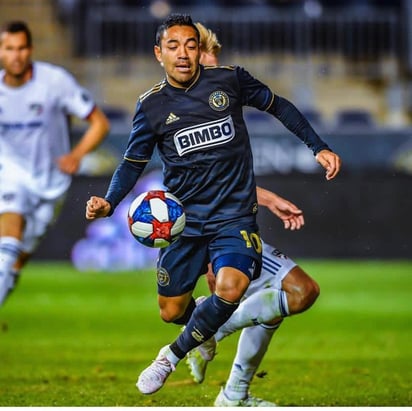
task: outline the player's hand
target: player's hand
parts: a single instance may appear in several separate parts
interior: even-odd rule
[[[58,158],[57,162],[59,167],[62,172],[73,175],[77,172],[80,166],[80,163],[81,159],[77,157],[70,153],[68,153]]]
[[[86,206],[86,219],[91,220],[102,217],[106,217],[109,214],[111,207],[110,203],[103,198],[94,196],[93,196],[87,201]]]
[[[329,180],[333,179],[339,172],[341,167],[341,159],[337,154],[332,152],[328,150],[322,150],[316,155],[316,159],[321,166],[326,170],[326,179]]]
[[[303,211],[299,209],[296,205],[278,196],[277,201],[270,206],[268,208],[283,221],[285,229],[298,230],[304,226],[304,220]]]
[[[283,221],[285,229],[296,230],[300,229],[304,224],[304,220],[303,211],[294,204],[289,201],[270,191],[257,186],[257,192],[258,204],[266,207],[274,214]]]

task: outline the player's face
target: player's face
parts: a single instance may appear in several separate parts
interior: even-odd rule
[[[28,72],[31,65],[31,58],[32,48],[28,46],[26,34],[22,32],[13,33],[5,32],[0,35],[0,60],[6,73],[6,75],[15,78],[23,78]]]
[[[196,32],[193,27],[187,26],[172,26],[163,33],[160,46],[155,46],[155,55],[157,59],[163,66],[167,76],[168,82],[173,86],[186,88],[194,79],[198,72],[199,66],[200,50]]]

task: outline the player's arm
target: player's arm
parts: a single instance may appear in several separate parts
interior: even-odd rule
[[[116,169],[113,175],[107,192],[104,198],[92,196],[86,204],[86,219],[93,219],[112,215],[116,207],[123,199],[134,187],[137,181],[143,172],[154,150],[154,135],[139,102],[137,106],[135,115],[133,121],[133,127],[129,137],[127,148],[123,159]]]
[[[86,119],[89,124],[84,134],[80,140],[68,154],[61,156],[58,160],[59,167],[64,173],[73,174],[78,171],[82,158],[88,153],[92,151],[104,140],[110,129],[110,124],[105,114],[96,106],[95,107]]]
[[[132,190],[143,171],[148,161],[137,162],[131,161],[127,159],[123,159],[113,174],[109,187],[104,198],[93,196],[92,195],[86,204],[86,219],[92,220],[98,218],[112,215],[116,207],[128,193]]]
[[[278,195],[268,190],[264,189],[260,187],[257,187],[257,193],[258,205],[266,207],[274,214],[283,221],[285,229],[296,230],[300,229],[304,224],[304,220],[303,211],[294,204]]]
[[[326,179],[329,180],[334,178],[339,173],[341,165],[341,160],[339,156],[331,150],[328,146],[317,134],[304,116],[291,102],[284,98],[275,95],[272,103],[267,112],[273,115],[281,121],[283,125],[303,141],[313,152],[318,162],[326,171]]]
[[[276,95],[265,85],[251,75],[241,67],[237,67],[236,72],[242,94],[242,104],[254,107],[262,111],[265,111],[274,116],[288,129],[294,134],[311,149],[320,165],[325,168],[327,181],[333,178],[340,172],[341,160],[339,156],[333,152],[323,140],[318,135],[300,111],[291,102],[284,98]]]

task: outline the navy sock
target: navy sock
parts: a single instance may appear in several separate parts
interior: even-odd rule
[[[185,329],[179,336],[170,346],[171,349],[176,356],[182,359],[189,351],[206,341],[213,336],[221,325],[226,322],[239,305],[239,303],[232,303],[224,300],[213,294],[200,304],[196,308],[187,324]]]

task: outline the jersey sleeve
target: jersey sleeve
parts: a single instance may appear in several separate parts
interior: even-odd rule
[[[273,115],[281,121],[283,125],[299,138],[310,149],[311,149],[314,155],[323,150],[333,151],[328,146],[318,135],[303,115],[291,102],[284,98],[276,95],[274,101],[267,111],[267,112]]]
[[[262,111],[265,111],[277,118],[283,125],[300,139],[315,155],[320,151],[326,149],[331,151],[327,144],[319,137],[307,120],[303,115],[291,102],[284,98],[276,95],[265,85],[248,73],[245,69],[238,67],[237,72],[238,78],[242,93],[242,101],[244,105],[252,106]]]
[[[75,78],[68,72],[62,69],[61,68],[60,74],[56,80],[56,88],[59,92],[59,103],[63,111],[68,114],[74,115],[81,119],[85,119],[92,111],[95,106],[95,102],[88,90],[79,85]]]
[[[132,128],[125,153],[124,158],[130,161],[149,161],[151,158],[157,141],[156,136],[143,110],[142,104],[139,100],[136,106],[135,114],[133,120]]]
[[[266,111],[271,105],[273,103],[274,95],[270,89],[264,84],[255,78],[248,72],[242,67],[237,67],[236,70],[238,80],[241,92],[242,100],[242,105],[247,106],[251,106],[256,108],[262,111]]]
[[[136,107],[136,111],[133,120],[133,126],[129,138],[126,150],[122,161],[114,172],[107,192],[105,198],[111,205],[109,216],[112,214],[117,206],[122,200],[132,189],[143,172],[153,153],[156,142],[155,135],[150,126],[149,122],[144,114],[141,102],[139,101]]]

